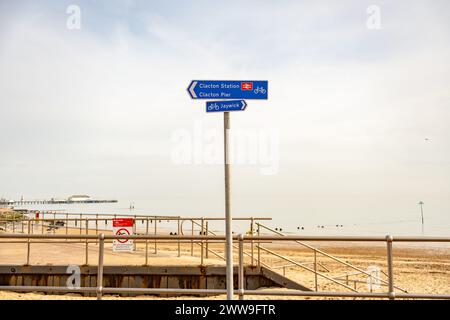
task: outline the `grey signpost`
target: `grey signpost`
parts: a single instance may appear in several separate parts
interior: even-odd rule
[[[227,299],[232,301],[234,288],[233,271],[233,247],[231,205],[231,193],[229,150],[230,128],[230,111],[244,111],[247,105],[244,99],[268,99],[268,81],[233,81],[211,80],[192,80],[187,90],[192,99],[196,99],[223,100],[221,101],[212,101],[206,102],[206,109],[207,113],[223,112],[224,124],[224,164],[225,186],[225,211],[226,259],[226,279]]]
[[[233,263],[232,224],[230,194],[230,166],[228,152],[229,143],[230,123],[230,117],[229,112],[224,112],[224,152],[225,186],[225,219],[226,227],[225,225],[226,239],[226,271],[227,299],[232,301],[233,297],[233,285],[234,281],[233,276]]]

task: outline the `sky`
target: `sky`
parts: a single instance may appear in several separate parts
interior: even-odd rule
[[[214,159],[221,157],[223,121],[221,114],[206,114],[204,101],[190,99],[186,89],[192,79],[269,80],[269,97],[267,101],[249,101],[246,111],[231,114],[232,132],[257,133],[257,140],[243,146],[242,153],[253,147],[258,156],[255,164],[249,161],[232,165],[232,211],[234,216],[270,216],[303,223],[328,223],[420,219],[419,201],[424,201],[427,219],[450,226],[450,63],[450,3],[446,1],[144,1],[19,1],[0,0],[0,196],[8,199],[66,197],[73,194],[88,194],[96,198],[116,198],[155,213],[185,215],[224,215],[223,164],[205,160],[204,148],[216,146]],[[67,8],[72,5],[80,7],[80,29],[69,29]],[[368,28],[368,8],[374,5],[380,10],[379,29]],[[181,150],[199,152],[186,163],[179,163],[174,155]]]

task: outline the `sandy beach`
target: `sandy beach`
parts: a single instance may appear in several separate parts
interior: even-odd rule
[[[325,278],[340,278],[341,282],[362,292],[369,292],[367,276],[359,271],[379,267],[381,279],[387,280],[386,248],[383,243],[339,242],[310,242],[309,245],[321,250],[317,252],[317,269],[320,274],[317,281],[319,291],[334,291],[349,292],[348,289]],[[397,292],[446,294],[450,294],[450,248],[443,246],[427,246],[399,244],[394,244],[394,282]],[[281,243],[263,243],[259,254],[261,263],[297,282],[314,290],[315,284],[314,273],[310,271],[313,267],[314,251],[297,243]],[[77,243],[56,243],[52,240],[47,243],[31,243],[30,261],[31,265],[56,265],[73,264],[84,265],[86,257],[86,244],[84,240]],[[188,242],[180,243],[180,257],[178,257],[178,243],[158,242],[156,254],[154,241],[148,240],[148,265],[200,265],[200,244]],[[136,243],[136,251],[128,253],[113,252],[111,243],[105,243],[105,265],[144,265],[146,242]],[[26,264],[26,243],[8,243],[3,239],[0,243],[0,265]],[[47,295],[39,293],[26,293],[0,292],[0,299],[90,299],[76,294],[56,295]],[[98,260],[98,245],[93,242],[88,244],[88,265],[96,265]],[[208,258],[204,260],[204,265],[225,265],[224,261],[210,252]],[[249,296],[245,299],[309,299],[298,297],[261,296]],[[143,296],[132,298],[125,298],[112,295],[104,298],[109,299],[168,299],[163,297]],[[223,244],[210,243],[208,248],[223,256]],[[172,297],[169,299],[225,299],[225,294],[206,298],[192,297]],[[386,292],[387,286],[372,287],[372,292]],[[257,264],[258,251],[255,243],[253,249],[254,264]],[[245,244],[245,252],[251,254],[251,244]],[[69,229],[69,233],[80,234],[78,229]],[[245,256],[245,264],[251,264],[250,256]],[[237,263],[237,249],[233,260]],[[277,257],[269,252],[273,252],[285,258]],[[345,265],[342,261],[351,264],[354,268]],[[279,290],[279,288],[263,288],[271,290]],[[332,255],[333,259],[321,253]],[[292,261],[303,266],[293,265]],[[88,232],[95,233],[95,229]]]

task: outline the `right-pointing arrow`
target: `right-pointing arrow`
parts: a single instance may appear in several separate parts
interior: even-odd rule
[[[241,110],[244,110],[246,108],[247,104],[244,100],[241,101],[242,105]]]

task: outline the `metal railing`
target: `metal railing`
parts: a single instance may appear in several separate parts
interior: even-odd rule
[[[299,267],[310,272],[314,273],[314,281],[315,291],[318,291],[318,277],[325,278],[333,283],[346,288],[357,293],[356,286],[357,281],[353,280],[354,288],[350,287],[348,283],[348,276],[346,273],[346,283],[341,282],[341,277],[329,277],[321,273],[317,269],[317,264],[329,272],[330,270],[323,265],[317,262],[317,254],[321,255],[349,268],[357,271],[358,272],[351,275],[364,275],[376,281],[379,281],[383,285],[388,285],[387,281],[345,261],[301,241],[295,241],[295,243],[313,251],[314,260],[310,263],[300,263],[282,255],[263,247],[258,242],[257,248],[270,254],[290,263],[294,267]],[[286,234],[266,226],[260,223],[256,223],[258,235],[260,234],[260,229],[262,228],[277,235],[285,237]],[[394,288],[406,293],[406,290],[395,285]],[[307,264],[312,264],[313,268],[306,267]],[[278,267],[268,266],[269,268],[274,269]],[[260,257],[258,254],[258,261],[260,261]],[[283,270],[285,276],[285,267]]]
[[[238,243],[238,289],[233,291],[243,300],[246,295],[267,296],[288,296],[321,297],[365,298],[410,299],[450,299],[450,294],[427,294],[397,293],[394,286],[393,259],[392,242],[450,242],[450,238],[438,237],[395,237],[390,236],[382,237],[361,237],[303,236],[245,236],[241,234],[233,237]],[[319,292],[296,290],[283,291],[261,290],[245,290],[244,255],[244,243],[254,241],[345,241],[384,242],[387,249],[388,291],[380,293],[367,292]],[[117,239],[150,240],[173,240],[173,236],[159,235],[140,235],[126,236],[106,235],[102,233],[98,235],[50,235],[0,234],[0,239],[9,239],[14,238],[26,240],[29,247],[30,239],[60,239],[97,240],[99,244],[97,274],[97,287],[72,288],[48,286],[0,286],[0,290],[19,291],[28,292],[32,291],[43,292],[78,292],[97,293],[97,299],[101,299],[103,294],[116,293],[161,294],[184,294],[188,295],[205,294],[225,294],[227,290],[213,289],[170,289],[148,288],[131,288],[103,287],[104,247],[105,241]],[[221,241],[225,241],[225,236],[211,236],[203,235],[199,236],[179,235],[175,239],[182,241],[200,240]]]
[[[224,218],[214,217],[191,217],[169,216],[161,216],[157,215],[153,216],[118,214],[107,214],[57,213],[53,212],[49,213],[42,212],[40,218],[26,219],[0,219],[0,226],[4,226],[6,232],[9,228],[13,233],[34,234],[38,232],[43,235],[64,228],[64,235],[69,235],[69,230],[77,230],[80,235],[87,235],[92,231],[97,235],[104,231],[112,231],[99,228],[99,222],[103,222],[105,227],[112,226],[112,221],[116,218],[125,217],[134,218],[134,233],[141,235],[149,235],[151,231],[156,236],[159,232],[158,226],[164,221],[177,223],[176,228],[177,232],[170,238],[178,244],[178,256],[181,256],[181,243],[175,236],[184,234],[183,225],[186,222],[191,222],[191,236],[194,236],[195,225],[199,227],[199,235],[217,235],[213,231],[209,229],[209,222],[216,221],[224,221]],[[191,256],[194,256],[194,244],[201,246],[200,258],[202,266],[205,258],[208,259],[210,253],[225,261],[225,257],[216,252],[209,247],[209,240],[197,242],[191,240]],[[249,222],[249,230],[254,230],[254,225],[260,221],[269,221],[273,218],[263,217],[235,217],[231,220],[242,222]],[[85,264],[88,265],[88,247],[90,243],[97,243],[98,241],[91,242],[87,239],[73,241],[69,242],[67,237],[64,243],[85,243]],[[145,240],[145,265],[148,265],[149,244],[149,240]],[[153,248],[155,255],[158,251],[158,241],[154,239]],[[145,231],[140,233],[136,232],[139,222]],[[28,244],[27,257],[26,265],[30,263],[29,256],[30,244]],[[244,253],[252,257],[253,264],[254,249],[252,245],[250,254]],[[44,213],[53,217],[51,218],[45,218]],[[62,226],[57,225],[58,222],[63,222]],[[153,224],[152,230],[150,230],[150,224]],[[233,248],[238,248],[235,244]]]

